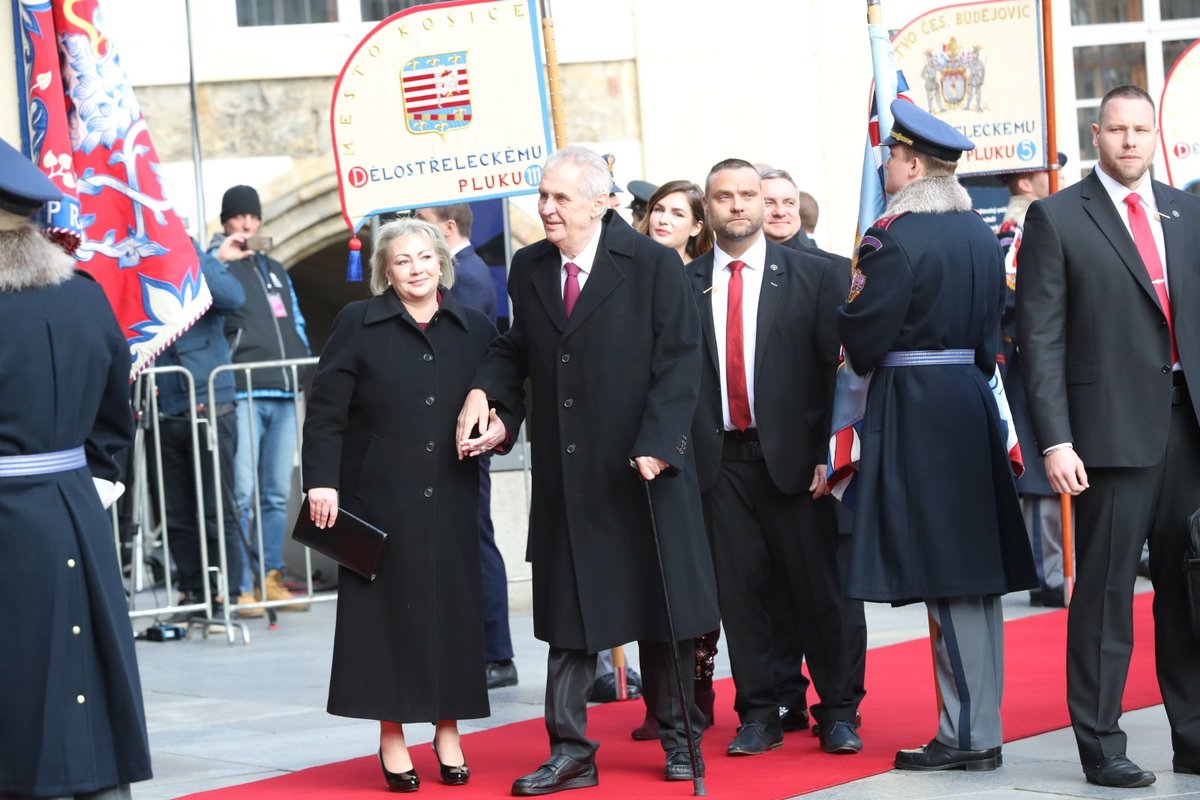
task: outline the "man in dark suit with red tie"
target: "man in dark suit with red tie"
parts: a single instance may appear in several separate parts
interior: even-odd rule
[[[612,179],[604,159],[582,147],[566,147],[549,156],[540,181],[538,207],[547,238],[515,253],[508,284],[513,304],[513,327],[495,340],[476,375],[459,419],[458,436],[463,453],[472,454],[491,439],[488,403],[523,414],[526,378],[530,388],[533,492],[527,553],[533,568],[534,635],[549,644],[545,715],[552,756],[539,768],[514,782],[513,795],[528,796],[597,785],[596,743],[586,738],[586,703],[594,681],[597,652],[626,642],[639,641],[644,696],[658,719],[667,781],[693,779],[684,724],[670,679],[669,636],[647,496],[651,494],[679,652],[690,666],[694,657],[693,637],[715,629],[719,623],[711,558],[705,543],[689,428],[695,408],[701,357],[700,323],[678,254],[633,231],[607,204]],[[693,700],[692,669],[684,670],[684,697],[697,745],[704,721]],[[470,438],[476,424],[484,435]]]
[[[1132,647],[1132,592],[1143,542],[1149,539],[1158,677],[1171,727],[1175,773],[1200,774],[1200,644],[1190,634],[1182,561],[1187,518],[1200,504],[1200,199],[1149,179],[1157,134],[1153,101],[1141,88],[1121,85],[1104,96],[1093,132],[1100,163],[1083,181],[1030,206],[1025,224],[1017,289],[1018,338],[1034,431],[1052,489],[1076,496],[1078,577],[1069,611],[1067,654],[1068,706],[1087,781],[1117,788],[1147,786],[1156,778],[1126,758],[1126,734],[1120,728],[1121,701]]]
[[[772,586],[782,586],[794,603],[809,665],[821,702],[812,708],[825,752],[858,753],[863,745],[855,730],[847,638],[836,558],[836,526],[831,498],[825,497],[825,459],[839,347],[834,318],[846,290],[846,276],[835,261],[807,251],[790,250],[764,238],[764,204],[761,181],[752,163],[732,158],[714,165],[706,181],[706,216],[715,233],[716,248],[687,265],[697,298],[705,344],[697,411],[693,428],[698,473],[736,691],[735,707],[741,723],[728,749],[729,756],[756,755],[783,744],[772,656]]]

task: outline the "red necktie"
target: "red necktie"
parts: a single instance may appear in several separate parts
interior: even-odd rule
[[[581,289],[578,278],[581,269],[571,261],[564,265],[567,273],[563,291],[563,298],[565,314],[567,318],[569,318],[578,299]]]
[[[748,396],[744,350],[742,302],[743,294],[743,281],[741,271],[745,264],[736,260],[728,264],[731,271],[728,289],[727,323],[726,328],[726,378],[730,418],[733,425],[740,431],[746,430],[751,425],[751,414]]]
[[[1175,342],[1170,302],[1161,259],[1139,194],[1135,192],[1129,194],[1125,199],[1128,209],[1129,222],[1135,244],[1155,290],[1166,321],[1171,342],[1173,364],[1179,360]]]

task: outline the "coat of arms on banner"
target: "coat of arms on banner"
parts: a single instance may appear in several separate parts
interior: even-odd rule
[[[974,110],[982,113],[982,88],[986,74],[981,45],[975,45],[969,52],[960,48],[957,38],[952,37],[942,48],[940,52],[925,50],[925,63],[921,73],[924,83],[928,112],[935,115],[951,110]]]
[[[443,137],[447,131],[461,129],[471,125],[472,109],[466,59],[467,55],[465,50],[416,57],[406,62],[401,72],[402,92],[407,130],[412,134],[435,133]]]

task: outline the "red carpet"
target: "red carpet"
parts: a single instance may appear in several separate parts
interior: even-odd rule
[[[717,682],[717,725],[706,733],[703,747],[707,765],[706,787],[710,797],[773,800],[825,788],[890,770],[896,749],[917,746],[931,739],[937,724],[929,642],[923,639],[871,650],[868,657],[867,697],[862,705],[864,752],[851,756],[831,756],[820,752],[816,738],[804,733],[788,734],[783,748],[757,757],[729,758],[723,753],[736,728],[731,679]],[[1006,623],[1006,680],[1003,709],[1006,742],[1069,726],[1065,695],[1065,610]],[[577,800],[616,797],[629,800],[692,796],[692,782],[667,783],[662,780],[663,752],[656,742],[633,742],[628,733],[642,721],[644,706],[641,701],[595,706],[589,712],[589,736],[602,743],[597,759],[601,780],[598,789],[571,791],[560,796]],[[536,767],[549,754],[543,721],[539,718],[464,736],[464,747],[473,773],[468,787],[443,787],[430,747],[414,746],[411,753],[423,782],[419,794],[464,800],[509,796],[512,780]],[[285,776],[187,796],[215,800],[319,799],[377,797],[385,790],[376,758],[372,756],[308,769]],[[1152,593],[1135,597],[1135,646],[1124,703],[1125,710],[1160,704],[1153,655]]]

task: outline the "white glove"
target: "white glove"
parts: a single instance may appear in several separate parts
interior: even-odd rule
[[[103,507],[108,510],[123,494],[126,488],[124,484],[120,482],[114,482],[99,478],[93,476],[93,481]]]

